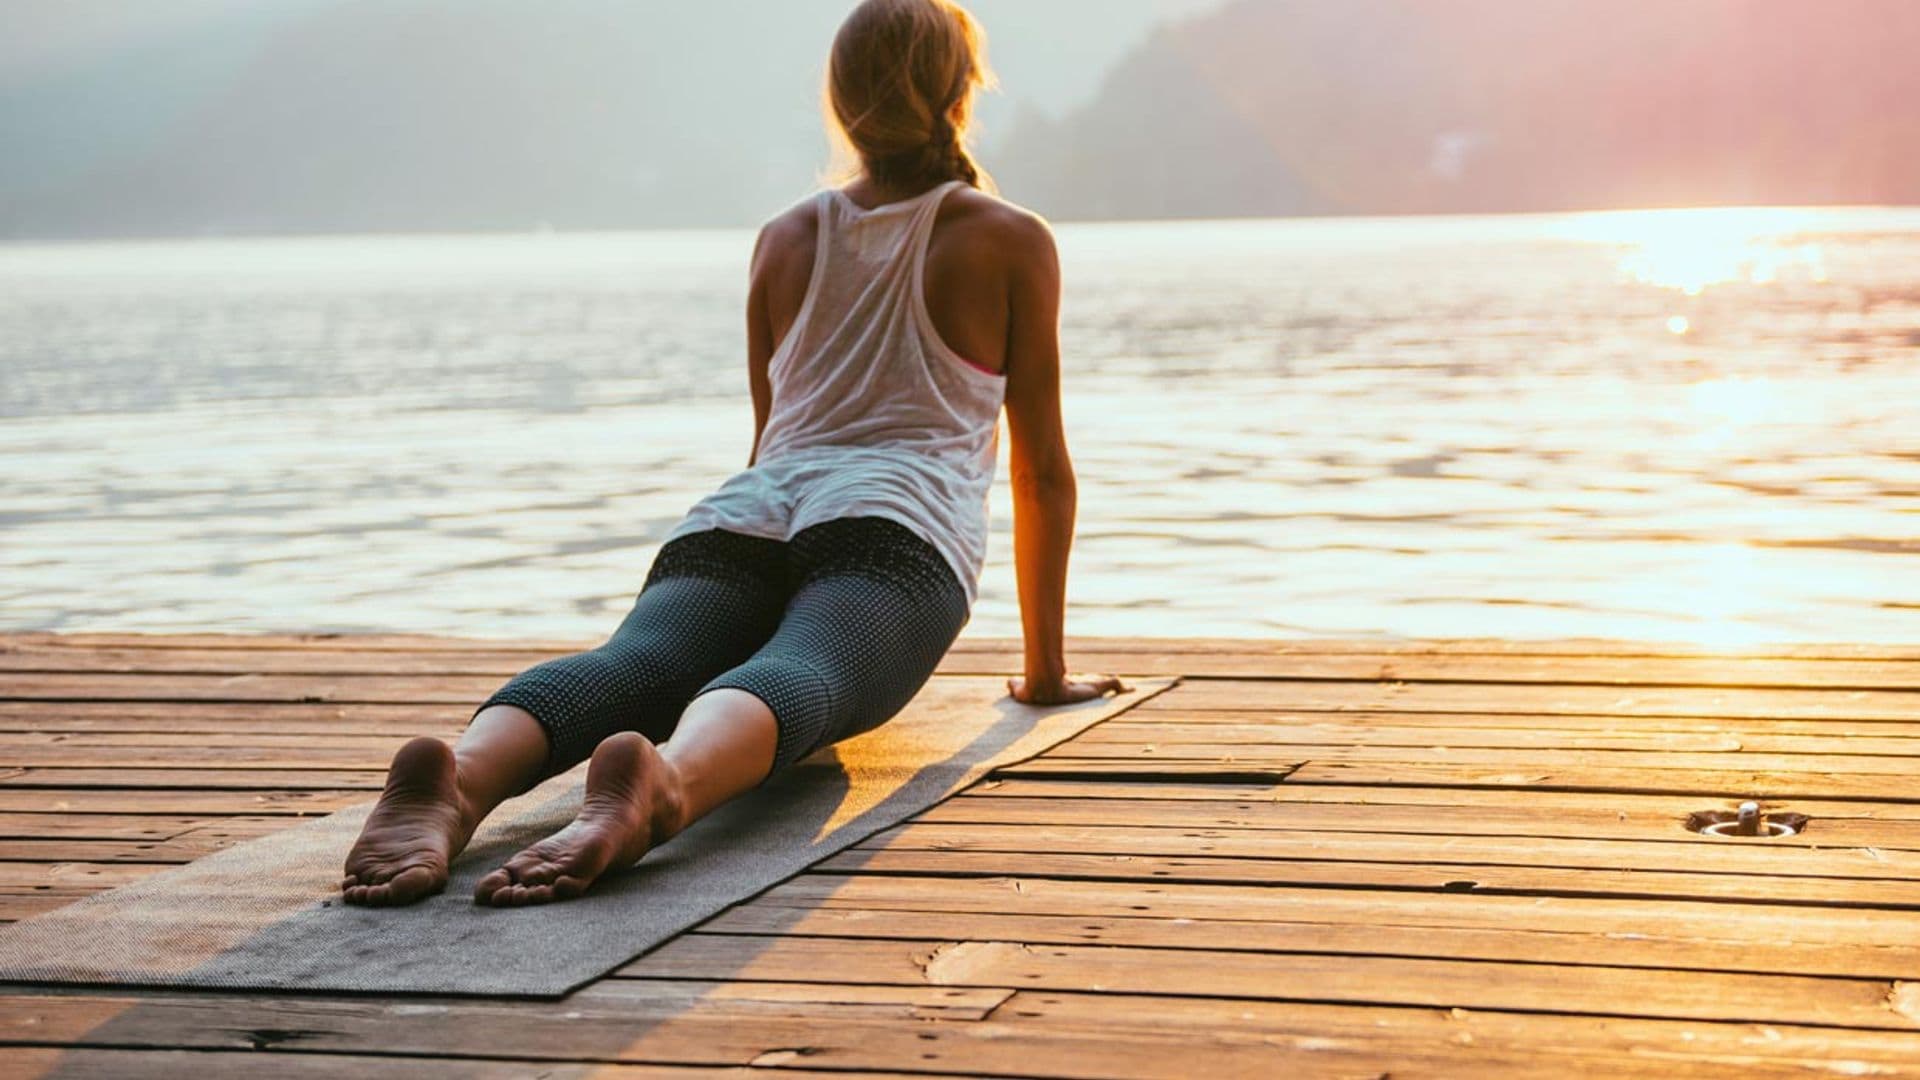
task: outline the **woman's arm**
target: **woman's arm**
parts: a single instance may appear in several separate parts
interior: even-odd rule
[[[1039,704],[1076,702],[1125,689],[1117,678],[1102,676],[1078,681],[1068,678],[1063,640],[1067,569],[1076,511],[1077,486],[1061,423],[1058,328],[1060,281],[1057,251],[1045,224],[1028,218],[1010,247],[1014,265],[1010,276],[1005,408],[1008,421],[1014,517],[1015,564],[1025,644],[1025,676],[1009,679],[1009,690],[1018,701]]]
[[[759,233],[752,256],[747,307],[748,372],[754,417],[754,431],[748,466],[757,463],[760,444],[770,409],[771,395],[768,368],[774,347],[771,311],[769,307],[771,246],[769,234],[775,230],[770,224]]]
[[[752,256],[747,305],[748,371],[754,414],[754,435],[749,467],[757,462],[761,441],[771,408],[770,361],[786,335],[792,330],[810,283],[816,243],[817,223],[813,202],[804,202],[768,222],[759,233]]]

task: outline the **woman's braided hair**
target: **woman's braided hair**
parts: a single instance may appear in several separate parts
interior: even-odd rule
[[[913,189],[956,178],[978,188],[991,185],[966,146],[974,90],[993,81],[985,60],[985,35],[972,15],[952,0],[865,0],[848,16],[836,36],[830,57],[826,97],[831,126],[874,180],[891,187]]]

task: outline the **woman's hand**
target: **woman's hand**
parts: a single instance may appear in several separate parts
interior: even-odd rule
[[[1116,676],[1088,676],[1081,680],[1066,678],[1044,681],[1020,677],[1009,678],[1007,684],[1009,693],[1015,700],[1025,704],[1052,705],[1077,703],[1100,697],[1110,691],[1116,694],[1131,692]]]

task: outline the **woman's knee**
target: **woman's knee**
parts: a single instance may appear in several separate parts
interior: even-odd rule
[[[715,690],[741,690],[761,700],[774,715],[778,733],[774,765],[775,772],[822,745],[835,740],[845,725],[850,697],[803,656],[763,651],[742,664],[714,678],[700,690],[701,696]]]

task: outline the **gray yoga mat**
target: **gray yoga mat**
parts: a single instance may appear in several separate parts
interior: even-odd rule
[[[407,908],[371,910],[347,906],[336,898],[342,862],[371,803],[260,838],[0,930],[0,980],[217,988],[560,996],[729,906],[937,802],[995,767],[1031,757],[1169,685],[1144,681],[1129,695],[1069,707],[1033,708],[1009,700],[999,679],[941,675],[930,682],[903,713],[878,729],[812,755],[761,788],[728,804],[577,900],[534,908],[492,909],[471,904],[473,883],[518,849],[566,824],[579,804],[581,769],[565,774],[502,806],[455,864],[447,892]]]

